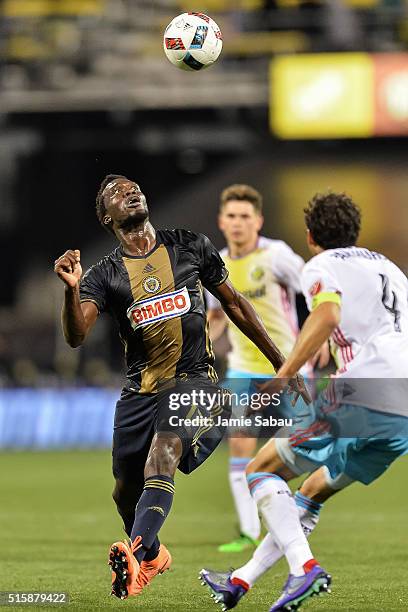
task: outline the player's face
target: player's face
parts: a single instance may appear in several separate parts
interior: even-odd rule
[[[263,224],[263,217],[257,213],[252,203],[247,201],[230,200],[226,203],[219,215],[219,228],[223,233],[228,243],[232,243],[238,245],[244,245],[255,240]]]
[[[148,209],[146,199],[138,184],[127,179],[116,179],[107,185],[103,192],[103,196],[107,215],[111,218],[114,224],[120,227],[132,224],[140,223],[148,218]]]

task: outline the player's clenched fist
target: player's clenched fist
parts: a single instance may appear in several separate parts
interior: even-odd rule
[[[54,271],[68,287],[74,287],[78,284],[82,274],[82,268],[80,262],[80,250],[67,250],[64,254],[55,261]]]

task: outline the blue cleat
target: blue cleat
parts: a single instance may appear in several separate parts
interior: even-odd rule
[[[218,572],[207,569],[201,569],[199,576],[202,586],[207,585],[211,592],[211,596],[217,604],[222,604],[222,612],[229,610],[235,607],[248,590],[243,586],[239,584],[233,584],[231,581],[231,577],[232,571],[228,572]]]
[[[286,583],[284,586],[281,597],[274,603],[269,612],[292,612],[297,610],[305,600],[315,595],[331,592],[329,588],[331,581],[331,576],[324,571],[319,565],[315,565],[311,570],[304,575],[300,576],[294,576],[290,574]]]

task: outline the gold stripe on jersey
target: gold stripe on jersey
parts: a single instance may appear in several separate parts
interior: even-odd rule
[[[223,413],[224,410],[222,406],[218,405],[214,407],[213,407],[210,412],[210,415],[213,419],[219,416]]]
[[[215,357],[209,332],[209,324],[208,319],[206,319],[205,332],[206,353],[212,361],[216,358]],[[218,376],[214,367],[209,364],[208,367],[207,374],[210,380],[214,383],[218,383]],[[204,294],[202,285],[199,280],[198,285],[201,295],[201,299],[204,301]]]
[[[197,429],[191,442],[191,446],[195,446],[201,437],[206,433],[212,429],[213,425],[212,423],[211,425],[207,426],[202,426]],[[200,416],[202,416],[201,413]]]
[[[177,364],[181,356],[183,343],[182,334],[182,324],[180,316],[166,320],[161,321],[159,325],[152,324],[142,328],[143,342],[147,355],[148,364],[141,373],[141,380],[140,393],[151,393],[157,391],[157,382],[161,380],[175,378]],[[123,261],[128,273],[133,297],[135,301],[150,298],[159,293],[167,293],[175,290],[175,284],[173,272],[167,249],[164,245],[161,245],[145,258],[137,259],[123,257]],[[155,291],[148,290],[151,286]]]
[[[195,405],[193,404],[190,409],[185,418],[187,420],[192,418],[197,409],[197,405]]]
[[[215,357],[210,338],[209,331],[209,324],[208,319],[206,320],[205,331],[206,351],[211,360],[215,358]],[[210,380],[214,383],[218,383],[218,376],[214,367],[209,363],[207,373]]]
[[[96,305],[96,306],[98,310],[98,314],[100,311],[100,307],[97,301],[91,298],[85,298],[80,300],[80,303],[90,302]]]

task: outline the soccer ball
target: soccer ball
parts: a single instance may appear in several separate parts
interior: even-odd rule
[[[184,13],[174,18],[165,30],[163,44],[165,53],[170,62],[177,67],[183,70],[196,71],[206,68],[214,63],[220,55],[222,48],[222,34],[217,24],[209,17],[203,13],[197,12]]]

